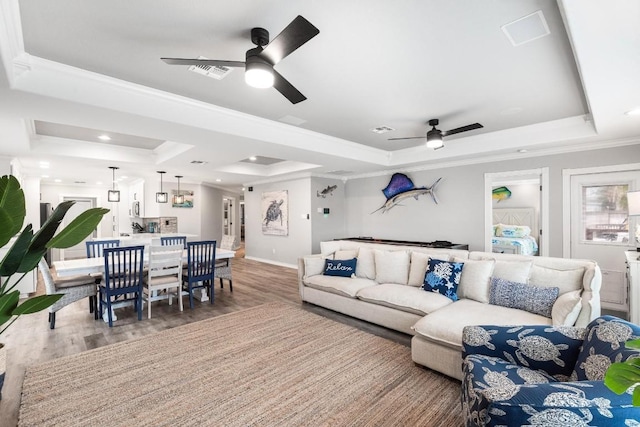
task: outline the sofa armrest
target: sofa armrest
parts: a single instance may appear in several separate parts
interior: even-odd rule
[[[626,393],[618,395],[607,388],[602,381],[580,381],[576,382],[554,382],[534,385],[520,386],[511,397],[503,400],[491,398],[493,394],[500,395],[499,390],[494,393],[492,389],[486,389],[480,392],[490,402],[486,412],[490,420],[486,425],[492,426],[507,425],[625,425],[625,420],[634,420],[640,419],[640,407],[633,407],[631,395]]]
[[[469,354],[484,355],[504,359],[516,365],[524,366],[534,370],[541,370],[559,378],[567,378],[573,370],[586,333],[585,328],[543,325],[507,326],[479,325],[481,326],[467,326],[463,329],[462,346],[462,355],[463,361]]]

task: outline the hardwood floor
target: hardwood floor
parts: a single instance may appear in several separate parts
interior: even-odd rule
[[[204,319],[275,301],[299,305],[304,309],[394,341],[406,346],[410,345],[410,336],[346,316],[300,301],[297,282],[297,270],[235,257],[232,265],[233,273],[233,293],[229,292],[228,284],[225,280],[224,290],[216,283],[215,304],[197,302],[194,309],[190,310],[186,298],[184,311],[179,313],[177,304],[170,306],[165,301],[155,302],[152,309],[152,318],[147,320],[145,311],[142,321],[138,321],[135,313],[130,307],[117,310],[118,319],[111,329],[102,320],[96,321],[88,309],[88,300],[79,301],[64,308],[57,313],[55,330],[49,330],[46,311],[21,317],[1,338],[7,347],[7,373],[0,403],[0,427],[16,426],[17,422],[22,385],[26,366],[89,350],[122,341],[139,338],[149,334]]]

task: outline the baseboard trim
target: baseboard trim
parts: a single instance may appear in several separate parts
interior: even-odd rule
[[[296,269],[298,268],[297,264],[292,264],[284,263],[268,259],[259,258],[250,256],[245,256],[245,258],[251,260],[266,263],[284,267],[289,268]]]

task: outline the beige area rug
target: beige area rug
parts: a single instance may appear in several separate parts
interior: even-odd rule
[[[415,365],[411,360],[409,348],[306,311],[289,304],[272,303],[179,327],[139,339],[120,343],[62,358],[28,368],[24,381],[20,411],[20,426],[305,426],[380,426],[384,425],[419,426],[447,426],[462,425],[459,382]]]

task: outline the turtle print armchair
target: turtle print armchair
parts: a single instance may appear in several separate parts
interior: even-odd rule
[[[631,390],[618,396],[603,384],[604,374],[611,363],[622,361],[640,356],[637,351],[626,349],[624,343],[630,339],[640,337],[640,327],[613,316],[601,316],[593,321],[585,328],[537,325],[533,326],[466,326],[463,332],[463,357],[462,404],[467,426],[568,426],[605,425],[640,426],[640,407],[632,407]]]

